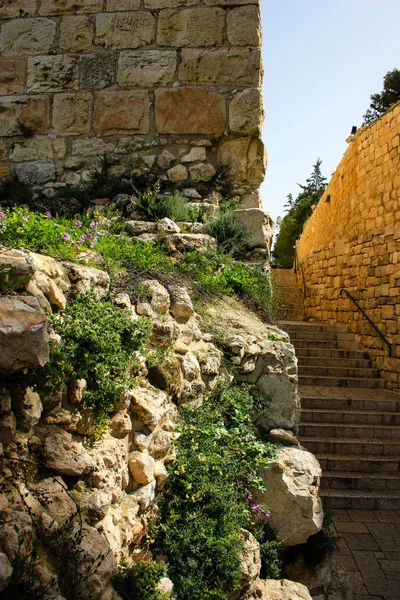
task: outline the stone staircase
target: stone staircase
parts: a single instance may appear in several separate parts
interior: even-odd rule
[[[299,391],[302,406],[300,432],[300,442],[318,457],[323,471],[320,494],[327,509],[400,509],[400,395],[385,389],[384,381],[379,377],[379,372],[373,368],[368,356],[360,348],[353,335],[344,327],[297,320],[286,320],[279,324],[290,336],[298,357]],[[301,309],[290,306],[290,314],[301,314]],[[285,285],[282,294],[286,297]],[[287,275],[286,280],[293,283]]]

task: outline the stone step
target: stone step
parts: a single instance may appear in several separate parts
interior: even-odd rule
[[[379,370],[371,367],[363,368],[354,368],[331,365],[329,361],[326,361],[325,365],[321,366],[315,366],[303,365],[302,361],[299,362],[298,372],[299,376],[304,376],[308,377],[313,376],[322,377],[351,378],[363,379],[364,378],[379,378]]]
[[[346,358],[365,359],[369,359],[368,353],[358,350],[349,350],[338,348],[332,348],[328,346],[326,347],[310,347],[296,348],[296,355],[299,359],[303,357],[330,358]]]
[[[307,338],[297,339],[291,340],[294,346],[297,354],[297,350],[303,348],[324,348],[333,349],[348,350],[359,351],[359,345],[355,341],[345,340],[347,341],[339,340],[329,340],[321,339],[321,335],[319,339],[313,339]]]
[[[327,437],[322,437],[300,436],[301,443],[306,449],[315,454],[342,454],[359,455],[366,454],[370,455],[387,456],[398,455],[400,451],[400,439],[383,439],[379,438],[371,439],[358,439]]]
[[[310,322],[298,323],[300,322],[289,323],[285,321],[281,321],[278,325],[287,331],[311,331],[316,332],[339,333],[349,333],[347,328],[345,326],[341,326],[325,324]]]
[[[377,455],[365,454],[361,455],[355,454],[336,454],[328,452],[326,453],[322,452],[316,454],[324,474],[325,472],[338,471],[340,472],[347,471],[358,473],[399,473],[400,457],[395,455]]]
[[[352,410],[347,407],[342,409],[316,408],[302,408],[301,413],[301,418],[302,424],[309,423],[329,423],[334,424],[338,423],[349,424],[378,425],[389,425],[400,426],[400,414],[396,410],[383,412],[375,410]]]
[[[385,386],[385,381],[377,378],[360,378],[350,377],[344,378],[329,376],[311,376],[299,375],[298,379],[299,385],[312,386],[345,387],[368,388],[376,388],[383,389]]]
[[[367,398],[361,398],[347,399],[349,398],[314,396],[301,396],[301,403],[302,409],[308,409],[312,410],[319,409],[331,409],[347,411],[377,411],[381,410],[387,412],[395,412],[400,410],[400,400],[398,401],[384,398],[377,398],[373,399]]]
[[[400,490],[400,473],[394,472],[364,473],[360,473],[349,471],[324,471],[321,481],[321,489],[339,489],[348,490],[352,489],[363,490],[377,490],[381,491],[386,490]]]
[[[332,342],[334,341],[349,342],[354,342],[354,334],[347,332],[325,331],[317,331],[302,329],[300,330],[289,330],[288,333],[295,346],[297,341],[298,340],[320,340]]]
[[[360,368],[362,369],[371,368],[371,364],[370,360],[363,358],[342,358],[324,357],[320,357],[302,356],[300,361],[298,361],[301,368],[306,367],[323,367],[336,368],[340,367],[351,368]]]
[[[302,422],[299,429],[299,433],[302,438],[340,438],[343,442],[347,437],[356,440],[360,439],[365,440],[369,439],[392,440],[400,440],[400,429],[398,426],[388,425],[349,424],[343,423],[326,423]]]
[[[386,491],[373,491],[351,490],[326,489],[319,492],[325,509],[351,509],[374,510],[396,510],[400,509],[400,490]]]

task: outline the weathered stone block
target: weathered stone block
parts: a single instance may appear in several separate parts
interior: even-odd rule
[[[236,85],[252,86],[257,87],[261,85],[261,51],[249,48],[236,48],[220,48],[207,50],[199,49],[184,49],[182,52],[182,61],[179,70],[179,78],[182,83],[188,83],[192,84],[196,83],[205,85],[212,84],[235,86]]]
[[[183,7],[197,5],[202,1],[200,0],[144,0],[144,7],[147,8],[152,9],[175,8],[178,6],[176,5]]]
[[[226,121],[225,98],[221,94],[207,91],[201,88],[193,88],[179,87],[174,89],[156,90],[156,100],[155,104],[156,116],[156,128],[159,133],[168,134],[211,134],[220,135],[224,132]]]
[[[234,183],[246,183],[250,185],[260,185],[264,179],[266,166],[266,160],[264,147],[260,139],[244,138],[239,138],[223,142],[219,148],[217,154],[219,163],[225,165],[229,165],[229,173]]]
[[[77,16],[67,16],[62,18],[60,28],[60,40],[59,44],[61,49],[67,52],[73,52],[71,53],[86,51],[90,50],[93,46],[94,24],[90,18],[86,16]]]
[[[77,135],[89,133],[90,129],[91,101],[92,97],[90,92],[85,92],[81,93],[68,93],[58,94],[54,96],[53,113],[53,124],[54,130],[57,135]]]
[[[232,100],[229,107],[229,127],[231,132],[253,135],[254,134],[260,134],[262,124],[264,115],[261,91],[258,89],[247,89],[236,94]]]
[[[190,167],[190,177],[192,181],[196,183],[202,181],[208,181],[212,179],[216,172],[214,168],[211,164],[203,163],[199,163]]]
[[[115,92],[102,92],[98,93],[95,100],[94,115],[94,130],[101,135],[111,135],[121,133],[149,133],[149,99],[147,91],[117,91]]]
[[[14,143],[10,155],[10,161],[16,162],[33,161],[43,159],[64,159],[66,155],[66,140],[62,139],[52,139],[48,138],[44,139],[38,139],[35,138],[22,141],[23,142]]]
[[[19,19],[4,23],[1,28],[0,47],[1,53],[5,56],[36,55],[36,54],[47,53],[50,49],[54,41],[56,30],[56,23],[50,19],[40,18],[30,18],[26,19]]]
[[[46,134],[49,130],[49,101],[48,97],[42,96],[31,97],[22,96],[0,97],[0,112],[2,115],[0,122],[0,136],[11,136],[20,135],[20,131],[18,127],[18,121],[31,129],[36,134]]]
[[[177,165],[167,171],[167,174],[170,181],[173,182],[185,181],[188,177],[188,173],[186,168],[182,165]]]
[[[25,67],[25,60],[22,58],[0,58],[0,95],[19,94],[24,93]]]
[[[137,10],[140,6],[140,0],[107,0],[106,10],[111,12],[116,11],[124,11]]]
[[[79,138],[72,141],[72,156],[103,156],[107,151],[107,145],[103,139],[99,138]]]
[[[227,17],[227,37],[230,44],[237,46],[261,46],[261,21],[258,7],[249,5],[247,6],[241,6],[228,12]]]
[[[209,0],[205,0],[205,4],[208,5],[228,6],[247,4],[252,4],[259,5],[260,1],[261,0]]]
[[[225,22],[225,11],[219,8],[190,8],[179,11],[171,9],[165,9],[160,12],[157,31],[157,43],[161,46],[174,46],[178,47],[187,46],[197,47],[206,46],[218,46],[222,44],[223,30]]]
[[[51,91],[55,92],[70,89],[77,89],[78,85],[78,75],[77,62],[74,57],[63,55],[58,55],[54,56],[41,56],[30,58],[28,62],[27,92],[36,92]]]
[[[118,84],[121,86],[140,86],[165,85],[173,82],[175,72],[177,63],[177,55],[175,51],[147,50],[148,51],[126,52],[120,54],[118,66]]]
[[[20,180],[28,185],[38,185],[46,183],[50,181],[54,181],[56,177],[56,170],[54,164],[50,161],[43,160],[41,161],[37,161],[19,164],[14,167],[14,171]]]
[[[37,4],[37,0],[19,0],[18,2],[14,0],[3,0],[0,7],[0,19],[12,19],[20,17],[30,17],[35,15]]]
[[[155,31],[155,20],[150,12],[142,11],[135,12],[113,13],[104,13],[96,16],[96,43],[110,49],[135,49],[150,44],[154,41]]]
[[[102,11],[103,7],[103,0],[41,0],[40,13],[42,15],[59,15],[75,13],[93,13]]]
[[[117,60],[117,56],[113,54],[100,55],[96,54],[88,54],[80,57],[80,74],[79,81],[81,89],[91,89],[100,90],[114,85],[116,81]]]

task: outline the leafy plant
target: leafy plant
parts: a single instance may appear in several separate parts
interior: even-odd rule
[[[162,246],[153,244],[150,242],[145,243],[138,240],[131,242],[126,237],[110,234],[106,234],[99,239],[95,250],[102,256],[103,262],[109,272],[115,273],[124,268],[133,269],[139,272],[152,271],[167,271],[171,269],[172,263]]]
[[[224,198],[220,203],[220,209],[224,214],[224,212],[228,212],[239,209],[240,205],[240,198],[239,196],[235,196],[231,198]]]
[[[99,429],[107,421],[109,413],[113,410],[115,400],[119,398],[132,383],[131,370],[132,366],[131,359],[133,352],[140,349],[147,343],[150,332],[149,320],[143,319],[133,321],[124,310],[114,307],[108,302],[97,299],[92,291],[79,295],[71,302],[63,313],[52,316],[52,322],[55,332],[61,336],[63,341],[62,346],[52,345],[50,360],[40,372],[40,379],[37,385],[42,392],[49,394],[59,389],[63,383],[68,384],[74,380],[84,378],[88,382],[84,398],[84,405],[94,409]]]
[[[125,600],[168,600],[168,597],[157,589],[157,585],[162,577],[166,576],[166,565],[161,563],[153,562],[142,562],[131,565],[124,564],[120,565],[120,571],[113,581],[113,586],[120,596]]]
[[[17,127],[21,135],[25,138],[29,138],[33,136],[34,134],[34,130],[29,126],[20,120],[17,120]]]
[[[227,211],[228,212],[223,212],[215,218],[207,222],[205,226],[206,233],[207,233],[216,239],[219,251],[225,254],[229,254],[237,258],[243,255],[248,245],[250,235],[248,230],[239,223],[235,218],[233,212]]]
[[[137,210],[146,218],[152,221],[159,220],[166,217],[175,221],[195,221],[202,211],[197,211],[188,205],[188,199],[180,194],[176,193],[160,194],[160,182],[156,182],[153,186],[138,194],[138,201],[136,205]]]
[[[365,124],[371,124],[389,109],[400,101],[400,69],[394,69],[391,71],[387,72],[383,80],[384,84],[383,90],[381,93],[377,93],[370,96],[371,100],[370,107],[363,116]]]
[[[164,494],[159,503],[160,513],[153,531],[154,539],[153,550],[165,556],[169,565],[169,572],[180,600],[210,600],[225,600],[236,589],[242,577],[239,561],[242,544],[240,537],[240,529],[252,523],[256,515],[267,517],[266,508],[252,503],[252,496],[247,487],[262,489],[262,482],[257,473],[260,466],[265,465],[274,452],[273,444],[259,442],[254,435],[252,425],[253,398],[249,387],[225,384],[219,386],[201,407],[195,409],[183,408],[181,415],[183,421],[176,460],[172,466]]]

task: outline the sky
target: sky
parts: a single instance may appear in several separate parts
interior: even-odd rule
[[[370,102],[370,95],[382,91],[384,74],[395,68],[400,68],[400,0],[261,0],[263,31],[263,56],[264,70],[263,93],[266,116],[263,129],[263,138],[268,154],[267,176],[261,188],[264,209],[274,218],[284,215],[284,208],[289,193],[296,197],[300,190],[296,183],[305,183],[317,159],[322,158],[322,172],[329,179],[339,163],[347,147],[346,140],[353,125],[360,126]]]

